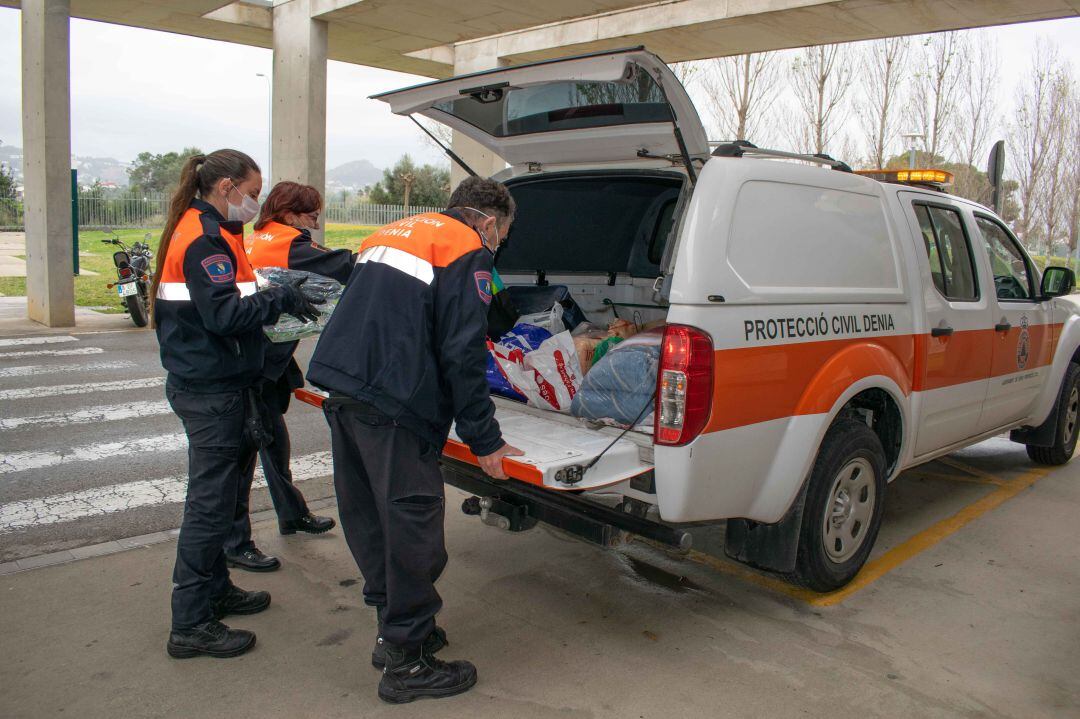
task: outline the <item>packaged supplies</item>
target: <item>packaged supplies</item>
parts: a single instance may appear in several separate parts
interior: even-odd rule
[[[614,424],[622,427],[651,425],[663,330],[640,333],[629,339],[618,343],[596,362],[585,377],[571,406],[571,413],[577,417]]]
[[[580,369],[583,376],[589,372],[592,366],[594,353],[598,345],[605,340],[584,335],[573,337],[575,351],[578,357]]]
[[[491,350],[493,343],[488,342],[489,350],[487,361],[486,376],[490,392],[497,395],[520,402],[527,402],[526,398],[515,390],[503,372],[500,368],[499,364]]]
[[[287,314],[282,314],[277,324],[264,327],[264,332],[271,341],[277,343],[285,343],[320,334],[331,316],[343,291],[343,286],[335,280],[313,273],[276,267],[255,268],[256,281],[260,289],[271,286],[289,284],[300,278],[306,278],[301,289],[306,298],[315,302],[322,301],[317,307],[319,318],[313,322],[306,322]]]
[[[517,310],[523,315],[545,312],[549,311],[555,304],[559,304],[563,309],[562,321],[564,326],[551,330],[556,333],[564,328],[572,330],[586,320],[584,314],[572,297],[567,285],[531,285],[509,285],[503,290],[509,294]]]
[[[591,364],[595,365],[598,361],[606,355],[614,346],[623,341],[623,336],[614,335],[599,342],[595,348],[591,360]]]
[[[633,323],[623,319],[617,318],[610,323],[608,329],[609,336],[617,336],[626,339],[638,333],[637,326]]]
[[[527,324],[519,323],[500,338],[498,343],[502,354],[508,361],[518,361],[518,352],[522,357],[540,347],[543,342],[553,336],[546,329]],[[526,402],[526,397],[514,389],[496,358],[495,343],[488,341],[488,364],[486,372],[489,386],[492,393],[517,401]]]
[[[567,413],[581,383],[580,367],[570,332],[565,330],[543,341],[537,349],[527,353],[518,348],[497,343],[493,344],[491,352],[512,387],[523,395],[531,406]]]
[[[551,308],[543,312],[519,315],[518,323],[542,328],[553,334],[562,331],[564,327],[563,320],[564,309],[561,304],[555,303]]]

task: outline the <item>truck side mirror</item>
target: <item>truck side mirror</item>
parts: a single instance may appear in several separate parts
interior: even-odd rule
[[[1048,298],[1058,297],[1069,294],[1075,289],[1076,283],[1075,273],[1069,268],[1057,266],[1047,267],[1043,274],[1040,289],[1041,297]]]

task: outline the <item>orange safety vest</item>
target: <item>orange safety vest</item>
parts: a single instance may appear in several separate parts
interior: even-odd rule
[[[205,234],[201,217],[202,211],[192,206],[181,217],[171,238],[163,267],[156,297],[160,300],[177,301],[190,301],[190,295],[186,283],[183,267],[186,252],[191,243]],[[223,227],[219,227],[219,233],[228,244],[235,258],[234,278],[230,278],[242,296],[253,294],[257,290],[254,272],[247,258],[242,238],[227,231]],[[225,265],[220,264],[221,270],[225,272]],[[213,267],[207,267],[208,272],[213,272]]]
[[[253,232],[244,239],[244,245],[249,263],[254,268],[275,267],[288,268],[290,249],[293,242],[301,233],[299,229],[277,222],[269,222],[260,229]]]
[[[364,239],[358,252],[357,263],[376,262],[387,264],[428,284],[434,280],[434,268],[444,268],[462,256],[482,247],[478,233],[460,221],[439,213],[422,213],[385,225]]]

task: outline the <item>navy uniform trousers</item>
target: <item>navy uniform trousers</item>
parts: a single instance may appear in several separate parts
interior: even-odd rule
[[[291,377],[283,375],[276,380],[261,379],[257,387],[261,420],[271,440],[257,450],[274,508],[280,521],[294,521],[306,516],[309,512],[304,496],[293,483],[289,462],[291,451],[291,442],[284,416],[289,406],[292,393]],[[225,545],[225,551],[231,555],[237,555],[255,546],[251,538],[251,528],[249,512],[250,481],[245,490],[238,495],[235,519]]]
[[[444,486],[438,463],[438,450],[373,407],[353,400],[332,398],[323,405],[331,433],[335,486],[343,534],[365,581],[363,592],[366,603],[377,608],[381,636],[390,644],[410,648],[420,645],[433,629],[442,601],[434,585],[447,563],[444,539]]]
[[[173,576],[172,625],[174,629],[187,629],[212,618],[210,602],[224,594],[230,583],[224,555],[224,545],[238,517],[238,496],[247,496],[254,472],[257,449],[245,426],[246,413],[244,390],[219,393],[193,393],[166,387],[166,397],[182,422],[188,439],[189,481]],[[245,503],[242,514],[248,515]]]

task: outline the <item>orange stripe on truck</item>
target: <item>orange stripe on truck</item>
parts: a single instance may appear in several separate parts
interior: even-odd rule
[[[927,391],[1045,366],[1052,362],[1055,344],[1051,340],[1060,333],[1061,325],[1033,325],[1028,328],[1029,338],[1028,360],[1019,368],[1017,349],[1021,328],[1016,326],[1003,333],[991,329],[954,332],[951,336],[935,338],[928,334],[833,340],[720,350],[715,352],[713,402],[709,421],[703,432],[714,432],[792,416],[826,413],[852,383],[877,374],[891,378],[906,396],[913,391]]]

